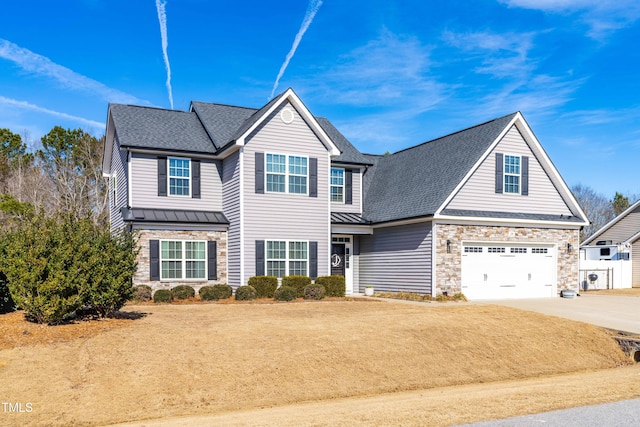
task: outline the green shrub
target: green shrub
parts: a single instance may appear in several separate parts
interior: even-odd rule
[[[2,272],[0,272],[0,314],[7,313],[15,311],[16,307],[14,302],[11,296],[8,288],[6,285],[6,278]]]
[[[248,285],[254,287],[257,294],[257,298],[273,298],[276,290],[278,286],[278,282],[277,277],[273,276],[254,276],[249,278]]]
[[[171,293],[174,299],[183,300],[195,297],[195,291],[193,287],[186,285],[179,285],[171,289]]]
[[[316,284],[311,285],[307,285],[304,289],[304,299],[320,300],[324,298],[326,293],[324,286]]]
[[[226,284],[217,284],[212,286],[204,286],[200,288],[199,293],[201,299],[207,301],[217,300],[230,298],[232,295],[232,287]]]
[[[172,294],[170,290],[162,289],[158,290],[154,293],[153,298],[154,303],[169,303],[171,302],[173,298]]]
[[[282,286],[276,290],[274,297],[276,301],[291,301],[296,299],[297,295],[297,291],[295,288],[288,286]]]
[[[240,301],[255,300],[257,297],[257,293],[255,289],[251,286],[241,286],[236,289],[235,298],[235,299]]]
[[[324,286],[326,291],[326,296],[331,297],[344,297],[346,292],[346,282],[344,276],[335,275],[333,276],[323,276],[316,278],[315,282],[316,284]]]
[[[8,288],[15,303],[26,311],[27,317],[39,323],[55,324],[69,318],[81,307],[92,310],[104,317],[120,309],[133,295],[131,280],[136,269],[137,246],[135,236],[130,233],[113,234],[97,225],[88,217],[79,219],[71,214],[59,214],[50,218],[39,214],[26,217],[5,233],[0,251],[0,269],[5,275]]]
[[[306,276],[287,276],[282,279],[282,286],[286,286],[294,288],[296,291],[296,297],[303,297],[304,293],[304,289],[306,286],[311,284],[311,278]]]
[[[133,294],[132,301],[141,302],[147,302],[152,300],[152,288],[147,285],[138,285],[134,286],[134,290]]]

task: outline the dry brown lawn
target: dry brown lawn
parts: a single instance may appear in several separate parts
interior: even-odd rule
[[[0,316],[0,402],[31,403],[32,412],[14,414],[0,411],[0,425],[97,425],[166,418],[175,425],[181,422],[170,417],[190,416],[223,417],[203,420],[201,425],[230,423],[238,415],[239,423],[294,424],[301,407],[308,412],[306,424],[448,424],[516,415],[533,411],[640,396],[639,368],[633,367],[606,330],[581,323],[498,306],[445,305],[425,304],[420,306],[380,302],[334,301],[321,303],[152,305],[126,307],[126,311],[146,314],[138,320],[119,319],[56,327],[27,326],[16,314]],[[38,328],[78,328],[78,335],[67,331],[59,341],[46,331],[47,341],[35,344]],[[380,409],[362,412],[366,405]],[[199,424],[190,419],[181,425]],[[512,390],[501,397],[499,390]],[[514,401],[509,406],[499,399]]]

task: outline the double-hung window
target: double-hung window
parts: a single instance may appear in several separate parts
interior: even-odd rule
[[[308,157],[266,153],[266,192],[274,192],[298,194],[307,194],[308,190]]]
[[[266,241],[266,274],[270,276],[282,277],[296,275],[308,276],[309,272],[308,268],[309,264],[309,259],[308,242],[302,241]]]
[[[206,262],[207,258],[205,241],[182,241],[178,240],[174,241],[169,240],[161,241],[160,255],[161,269],[161,279],[206,279]]]
[[[168,176],[169,182],[169,194],[179,196],[190,196],[190,183],[191,179],[190,166],[190,159],[174,158],[169,158],[169,172]]]
[[[330,194],[331,202],[340,203],[344,203],[344,187],[345,182],[344,178],[345,170],[341,168],[331,168],[330,187]]]
[[[504,155],[504,192],[514,194],[520,194],[521,161],[521,157],[512,155]]]

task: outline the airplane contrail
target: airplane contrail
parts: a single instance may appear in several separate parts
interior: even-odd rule
[[[309,0],[309,2],[303,21],[299,30],[295,37],[293,44],[282,65],[276,79],[269,99],[273,98],[275,92],[278,86],[280,78],[282,77],[300,42],[304,34],[310,25],[322,4],[322,0]]]
[[[166,0],[156,0],[156,4],[161,33],[162,47],[165,65],[167,72],[167,78],[166,83],[171,109],[173,109],[174,105],[173,100],[171,82],[171,70],[168,56],[167,51],[168,42],[167,31],[167,22],[165,6],[166,6]]]

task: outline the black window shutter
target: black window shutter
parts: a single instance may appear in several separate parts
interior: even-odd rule
[[[353,203],[352,198],[352,186],[353,188],[352,182],[353,172],[351,169],[347,169],[346,171],[345,169],[345,204],[351,204]]]
[[[522,180],[521,195],[526,196],[528,196],[528,189],[529,167],[529,157],[525,156],[522,156],[522,167],[521,174]]]
[[[264,153],[260,152],[255,152],[255,193],[260,194],[264,194],[264,164],[265,166],[264,157]]]
[[[265,240],[255,240],[256,264],[256,276],[261,276],[265,275]]]
[[[158,157],[158,195],[163,197],[167,196],[167,157]]]
[[[317,278],[318,274],[318,241],[310,241],[309,244],[309,276],[313,279]]]
[[[309,158],[309,197],[318,197],[317,184],[317,171],[318,167],[317,158]]]
[[[218,280],[217,273],[217,241],[207,241],[207,252],[208,250],[207,259],[207,267],[208,271],[207,280]]]
[[[156,281],[160,280],[160,261],[159,240],[149,240],[150,250],[150,281]]]
[[[200,160],[196,160],[192,159],[190,163],[191,163],[192,185],[192,198],[201,198],[201,165]]]
[[[495,158],[496,163],[495,192],[498,193],[503,193],[503,169],[504,165],[503,158],[503,153],[496,153]]]

